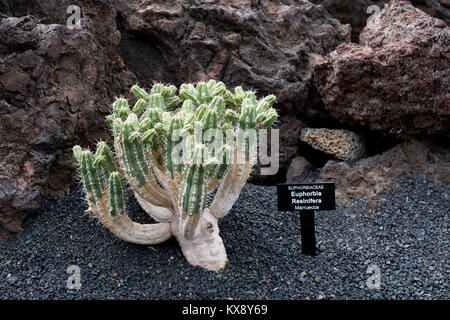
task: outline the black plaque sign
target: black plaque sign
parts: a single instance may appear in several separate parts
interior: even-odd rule
[[[314,219],[314,210],[335,210],[335,192],[334,183],[305,183],[303,184],[283,184],[277,185],[278,207],[278,211],[300,211],[301,236],[302,246],[302,252],[307,255],[316,256],[315,224]]]
[[[327,210],[335,210],[335,194],[334,183],[307,183],[303,184],[283,184],[277,185],[278,203],[278,211],[304,211]]]

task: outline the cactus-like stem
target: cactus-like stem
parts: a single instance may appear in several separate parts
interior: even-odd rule
[[[237,148],[234,153],[234,159],[233,164],[231,164],[224,176],[220,185],[210,206],[211,213],[218,219],[220,219],[228,213],[239,196],[240,192],[244,186],[250,174],[253,164],[253,160],[247,160],[242,164],[238,163],[239,156],[241,157]]]
[[[205,164],[207,156],[207,151],[205,145],[197,145],[194,149],[189,163],[186,167],[184,172],[179,201],[179,205],[181,209],[181,220],[179,233],[189,240],[193,235],[201,215],[206,205],[206,201],[208,192],[206,174],[206,168]]]
[[[225,248],[219,233],[218,220],[229,212],[249,176],[254,160],[252,135],[256,129],[269,127],[278,117],[276,110],[272,107],[276,100],[273,94],[258,100],[254,92],[245,90],[241,87],[235,87],[234,92],[227,90],[223,82],[210,81],[181,85],[178,96],[176,86],[157,83],[148,91],[136,85],[130,88],[136,99],[132,109],[125,98],[117,98],[112,107],[112,112],[106,120],[112,126],[115,154],[111,151],[105,142],[99,142],[95,154],[78,146],[73,147],[74,155],[79,164],[79,172],[87,197],[89,209],[101,223],[120,239],[137,244],[155,244],[165,241],[173,235],[178,241],[188,262],[210,270],[218,271],[228,262]],[[141,224],[133,222],[126,213],[123,177],[127,182],[139,204],[157,223],[153,224]],[[226,139],[218,134],[217,130],[239,129],[230,142],[227,134]],[[207,207],[208,195],[216,191],[211,204]]]
[[[149,245],[161,243],[169,239],[172,235],[170,223],[140,224],[132,221],[127,215],[123,214],[112,216],[108,211],[108,206],[104,198],[94,203],[90,203],[89,211],[93,213],[98,220],[117,237],[127,242],[138,244]]]
[[[105,161],[96,162],[93,154],[89,151],[81,151],[77,146],[74,150],[80,160],[80,171],[83,183],[86,190],[89,209],[101,223],[118,237],[126,241],[141,244],[154,244],[162,242],[171,237],[170,223],[162,223],[145,225],[132,222],[125,213],[125,201],[121,175],[116,171],[111,172],[107,179],[101,175],[105,172],[107,172],[109,164]],[[109,149],[103,144],[99,143],[98,154],[107,153]]]
[[[148,154],[140,141],[133,136],[137,128],[132,123],[137,120],[129,117],[122,125],[120,135],[118,134],[115,139],[116,141],[116,148],[120,156],[118,161],[123,172],[124,172],[128,182],[133,191],[147,201],[153,203],[154,205],[166,207],[172,207],[172,203],[169,198],[165,190],[159,184],[151,168],[149,168],[150,162],[148,158]]]

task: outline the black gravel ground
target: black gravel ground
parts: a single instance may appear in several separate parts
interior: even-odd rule
[[[86,207],[80,188],[75,188],[62,200],[47,198],[38,212],[25,223],[25,232],[6,244],[0,244],[0,299],[318,299],[450,299],[449,284],[449,186],[436,184],[419,178],[404,177],[399,181],[403,187],[393,194],[383,195],[386,200],[371,213],[367,198],[354,199],[354,207],[316,213],[316,233],[321,254],[313,258],[301,254],[299,216],[295,212],[276,212],[276,187],[246,186],[231,213],[220,221],[221,233],[228,253],[229,263],[219,274],[188,265],[175,239],[153,247],[128,244],[118,239],[83,211]],[[81,290],[67,289],[67,268],[71,265],[78,265],[81,271]],[[368,289],[366,282],[370,275],[366,272],[370,264],[379,267],[381,284],[379,289]],[[132,218],[141,222],[151,222],[133,199],[129,201]]]

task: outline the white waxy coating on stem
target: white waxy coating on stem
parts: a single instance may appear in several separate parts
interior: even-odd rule
[[[144,210],[147,214],[149,214],[152,218],[158,222],[171,222],[173,219],[174,213],[170,209],[158,206],[153,204],[149,201],[146,200],[137,193],[134,193],[137,200],[140,205]]]

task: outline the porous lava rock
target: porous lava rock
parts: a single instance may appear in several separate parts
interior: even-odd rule
[[[300,140],[306,143],[315,149],[331,155],[340,160],[349,161],[355,160],[365,155],[365,141],[362,135],[349,130],[339,129],[315,128],[303,128],[300,135]]]

